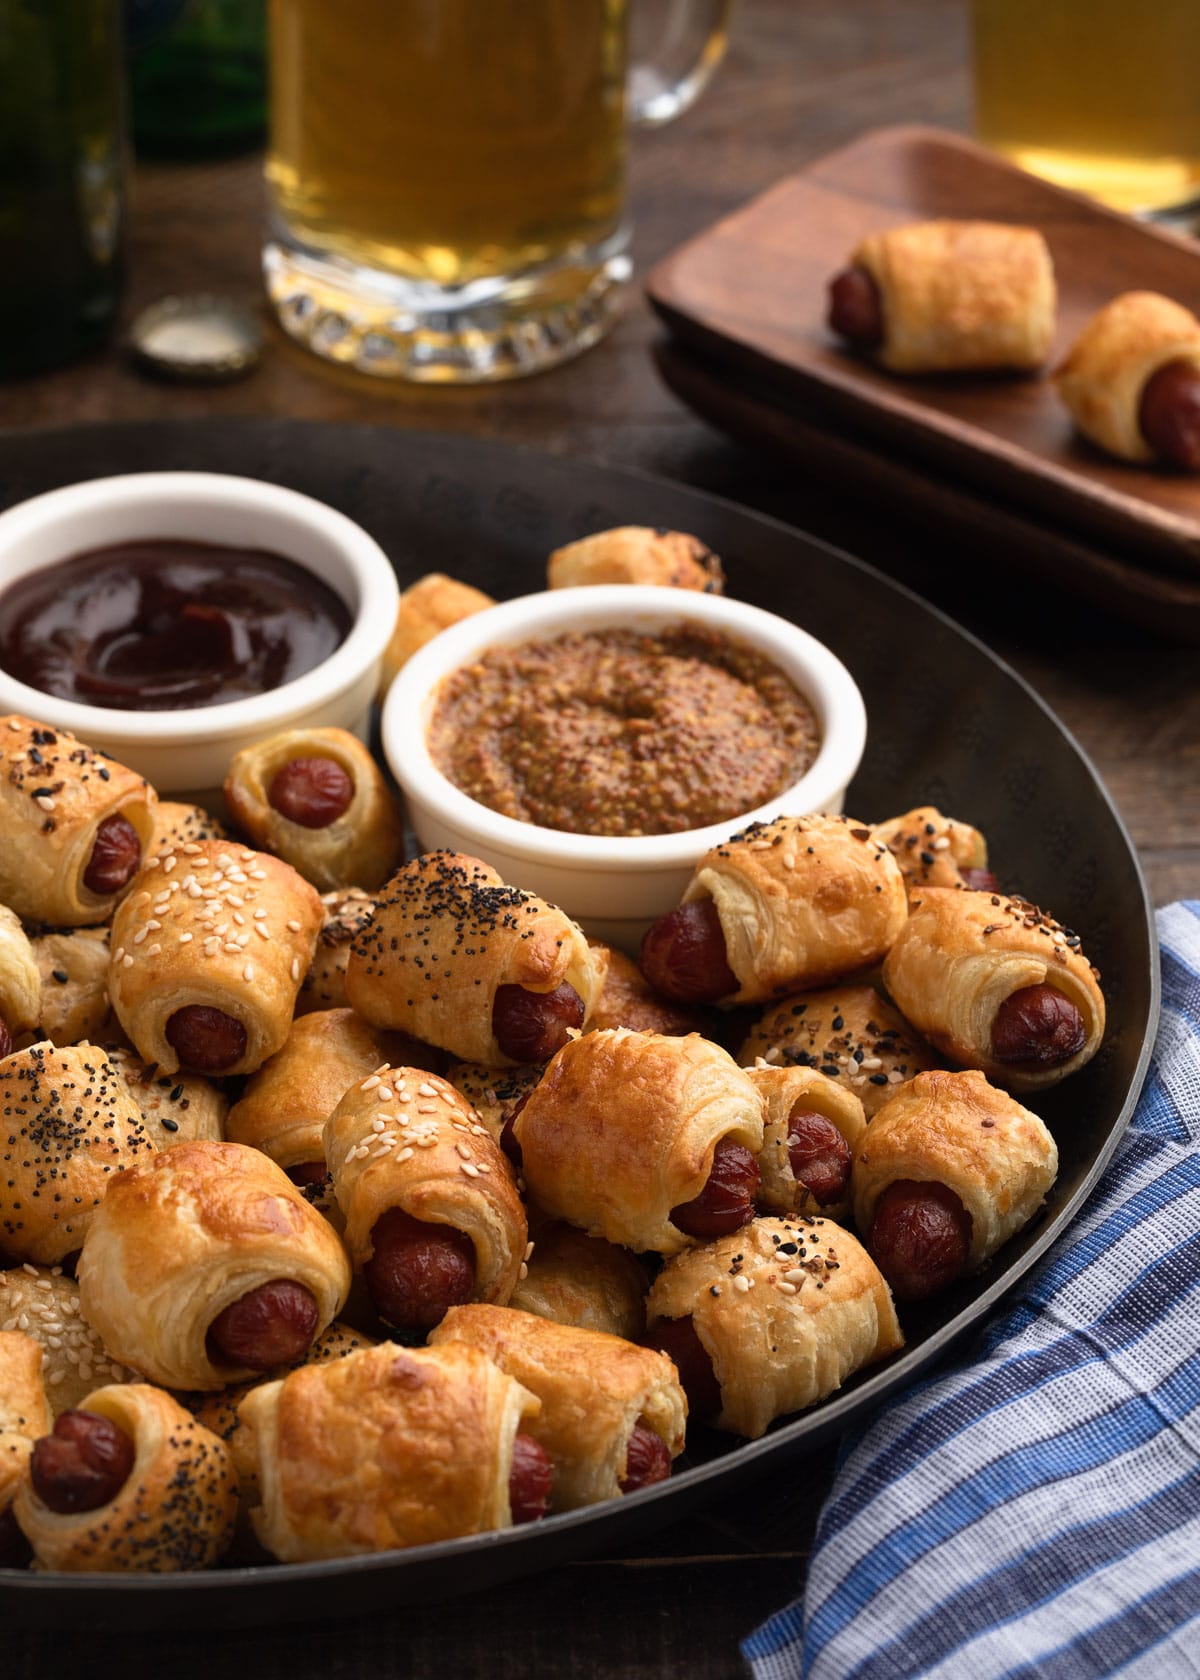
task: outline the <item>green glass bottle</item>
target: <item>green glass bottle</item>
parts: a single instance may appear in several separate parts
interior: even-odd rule
[[[232,153],[260,145],[266,123],[265,0],[185,0],[172,6],[160,0],[131,0],[131,20],[146,17],[138,32],[146,38],[142,46],[134,36],[130,58],[134,142],[140,157],[195,157]],[[164,27],[155,28],[155,14],[176,13]]]
[[[0,340],[0,376],[25,375],[65,361],[106,340],[114,323],[122,286],[125,160],[125,98],[120,0],[0,0],[0,293],[5,315]]]

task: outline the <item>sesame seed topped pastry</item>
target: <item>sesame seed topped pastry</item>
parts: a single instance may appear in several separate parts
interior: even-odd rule
[[[987,845],[983,835],[971,825],[945,817],[936,807],[922,806],[874,827],[874,837],[889,848],[903,873],[909,891],[922,886],[947,887],[964,886],[973,890],[997,890],[998,883],[988,867]]]
[[[347,999],[363,1017],[379,1027],[404,1031],[463,1060],[499,1066],[546,1060],[575,1032],[585,1027],[604,982],[604,960],[590,949],[582,930],[558,908],[526,890],[505,885],[496,871],[473,857],[446,850],[418,855],[395,874],[381,893],[376,911],[353,941],[346,977]]]
[[[191,842],[213,840],[231,841],[231,837],[224,823],[201,806],[184,803],[160,800],[156,808],[153,835],[150,851],[155,853],[175,850]]]
[[[28,1263],[0,1272],[0,1331],[20,1331],[36,1341],[43,1350],[46,1395],[53,1417],[78,1405],[94,1386],[129,1381],[134,1373],[107,1353],[99,1335],[82,1315],[78,1282],[65,1275],[61,1267],[42,1267]]]
[[[898,1084],[937,1064],[937,1058],[882,993],[867,985],[844,985],[788,997],[766,1009],[744,1040],[738,1058],[747,1068],[764,1061],[767,1065],[812,1068],[845,1086],[859,1099],[868,1118],[889,1098]]]
[[[655,1280],[648,1299],[648,1341],[673,1358],[688,1396],[689,1416],[750,1439],[760,1438],[774,1419],[812,1406],[837,1389],[854,1372],[898,1350],[904,1342],[887,1283],[861,1243],[845,1228],[823,1219],[763,1217],[736,1233],[671,1258]]]
[[[0,1062],[0,1251],[13,1260],[55,1265],[78,1251],[110,1184],[128,1168],[154,1156],[154,1145],[125,1082],[103,1051],[91,1046],[59,1048],[43,1042],[13,1053]]]
[[[715,594],[723,593],[724,581],[720,558],[695,536],[665,529],[630,526],[602,531],[555,550],[548,559],[548,585],[550,589],[606,584],[633,584],[663,586]]]
[[[120,897],[127,891],[152,840],[156,795],[143,778],[65,733],[16,714],[0,719],[0,900],[25,920],[63,927],[106,922]]]
[[[163,1390],[140,1382],[96,1389],[85,1397],[81,1408],[59,1417],[52,1432],[34,1443],[28,1475],[15,1496],[15,1515],[41,1569],[74,1572],[150,1572],[194,1571],[211,1566],[224,1555],[232,1539],[238,1499],[237,1476],[229,1449]]]
[[[839,815],[820,814],[754,823],[704,854],[697,866],[679,907],[653,923],[642,941],[640,967],[661,994],[680,1001],[733,1005],[751,1003],[829,983],[877,962],[888,951],[908,913],[904,881],[896,861],[865,825]]]
[[[181,1066],[202,1074],[251,1073],[282,1046],[287,1036],[300,983],[311,962],[324,914],[316,891],[287,864],[267,854],[219,841],[195,842],[150,858],[113,922],[109,988],[115,1014],[141,1056],[171,1074]]]
[[[958,1064],[982,1070],[992,1081],[1018,1092],[1050,1086],[1083,1066],[1098,1049],[1105,1025],[1105,1004],[1096,973],[1082,954],[1078,937],[1024,899],[992,893],[929,887],[912,899],[910,917],[884,963],[884,982],[907,1019],[938,1050]]]

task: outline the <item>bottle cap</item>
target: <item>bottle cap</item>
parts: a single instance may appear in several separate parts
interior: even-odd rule
[[[179,380],[212,383],[233,379],[249,371],[257,363],[263,343],[263,330],[252,311],[228,298],[207,294],[164,297],[141,312],[130,327],[129,344],[134,355],[145,367],[160,375]]]

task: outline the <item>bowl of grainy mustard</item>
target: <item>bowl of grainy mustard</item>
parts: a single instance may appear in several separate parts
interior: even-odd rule
[[[649,922],[675,905],[697,861],[708,849],[751,821],[840,809],[865,745],[866,715],[860,692],[844,665],[823,644],[780,616],[726,597],[628,584],[531,594],[476,613],[437,635],[404,666],[388,694],[381,725],[385,755],[406,796],[411,823],[424,849],[444,847],[487,858],[505,879],[557,902],[596,938],[631,946]]]

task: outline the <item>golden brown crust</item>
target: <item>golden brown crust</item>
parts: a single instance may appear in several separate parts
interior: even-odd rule
[[[717,1143],[726,1137],[758,1153],[763,1142],[764,1102],[748,1076],[724,1050],[697,1035],[675,1038],[616,1029],[586,1035],[559,1050],[513,1124],[522,1153],[522,1173],[532,1197],[549,1216],[565,1219],[592,1234],[635,1249],[671,1254],[695,1241],[671,1222],[671,1210],[697,1197],[708,1180]]]
[[[213,1364],[206,1346],[207,1329],[224,1309],[259,1286],[284,1278],[308,1288],[318,1307],[318,1333],[338,1314],[350,1288],[350,1263],[335,1232],[274,1163],[261,1152],[230,1143],[195,1142],[159,1154],[145,1167],[121,1176],[118,1194],[109,1194],[94,1219],[77,1268],[83,1312],[113,1355],[154,1381],[174,1389],[217,1389],[253,1373],[247,1368]]]
[[[616,948],[592,942],[592,949],[607,962],[607,971],[596,1007],[589,1021],[590,1030],[622,1027],[641,1032],[652,1032],[670,1036],[683,1036],[692,1032],[707,1033],[709,1025],[701,1011],[663,998],[652,987],[634,961]]]
[[[661,586],[719,594],[725,586],[720,558],[696,537],[677,531],[631,526],[602,531],[555,550],[548,559],[548,585],[550,589],[605,584],[633,584]]]
[[[0,1330],[0,1515],[8,1510],[20,1483],[35,1439],[49,1432],[52,1426],[52,1419],[45,1393],[43,1373],[44,1351],[35,1339],[18,1331]]]
[[[295,1009],[297,1015],[317,1010],[348,1007],[349,1003],[345,988],[345,976],[352,941],[365,925],[375,908],[376,898],[358,887],[320,894],[324,917],[311,965],[302,982]]]
[[[361,1268],[374,1252],[372,1234],[377,1220],[391,1208],[400,1208],[419,1221],[452,1227],[470,1236],[476,1255],[476,1299],[505,1303],[515,1287],[528,1239],[526,1216],[518,1196],[511,1167],[466,1100],[448,1082],[420,1068],[384,1067],[351,1088],[334,1110],[324,1127],[324,1146],[339,1205],[346,1219],[345,1243],[356,1267]]]
[[[874,837],[888,847],[898,864],[910,893],[919,886],[952,887],[965,885],[962,870],[986,870],[988,866],[987,846],[983,835],[971,825],[944,816],[935,806],[921,806],[875,826]]]
[[[540,1408],[537,1399],[477,1349],[456,1344],[435,1349],[406,1349],[387,1343],[327,1365],[310,1366],[254,1390],[242,1404],[235,1446],[240,1467],[261,1487],[262,1503],[253,1513],[257,1533],[274,1556],[286,1562],[377,1552],[490,1531],[510,1525],[509,1480],[516,1432]]]
[[[755,1440],[775,1418],[812,1406],[832,1393],[855,1371],[898,1350],[904,1343],[888,1286],[863,1246],[847,1230],[829,1221],[763,1217],[730,1236],[669,1259],[650,1290],[647,1320],[692,1318],[698,1338],[711,1359],[721,1393],[722,1407],[715,1426]]]
[[[35,951],[17,915],[5,905],[0,904],[0,1017],[15,1039],[18,1034],[36,1027],[41,1017],[41,974]]]
[[[43,1038],[62,1048],[86,1040],[95,1041],[104,1035],[111,1016],[107,982],[110,956],[109,929],[85,927],[45,930],[30,941],[40,983],[39,1013],[34,1031],[37,1038]]]
[[[822,814],[752,824],[703,856],[684,894],[683,903],[712,899],[724,933],[728,965],[738,981],[738,991],[721,1001],[723,1005],[761,1002],[784,993],[825,985],[879,961],[896,937],[908,911],[903,876],[887,848],[874,840],[868,827],[849,818]]]
[[[231,815],[253,844],[282,858],[322,892],[354,887],[372,890],[383,884],[404,856],[403,817],[372,754],[358,738],[341,727],[313,728],[281,732],[244,748],[233,758],[223,787]],[[345,772],[354,791],[345,812],[324,827],[310,828],[291,820],[270,803],[270,790],[274,777],[288,764],[305,757],[329,760]]]
[[[401,593],[394,631],[383,656],[378,697],[381,701],[396,674],[413,654],[442,630],[459,621],[495,604],[494,599],[480,590],[440,573],[432,573],[419,578]]]
[[[512,984],[540,994],[569,983],[583,1000],[585,1026],[603,985],[603,966],[577,925],[560,910],[530,892],[506,885],[491,867],[465,854],[439,850],[416,857],[396,873],[382,892],[376,912],[353,942],[346,978],[348,1001],[364,1018],[381,1027],[404,1031],[461,1059],[497,1066],[515,1065],[501,1050],[491,1026],[496,988]]]
[[[53,1415],[78,1406],[94,1386],[131,1380],[134,1373],[108,1355],[99,1336],[82,1315],[78,1284],[60,1269],[27,1264],[0,1272],[0,1331],[21,1331],[38,1342],[43,1351],[46,1395]]]
[[[422,1047],[403,1035],[385,1033],[370,1026],[348,1008],[309,1013],[294,1021],[283,1047],[250,1078],[239,1101],[230,1110],[225,1127],[229,1140],[262,1150],[284,1169],[324,1159],[321,1128],[348,1090],[386,1063],[412,1065],[411,1052],[420,1055]]]
[[[220,1141],[224,1136],[224,1122],[229,1109],[229,1100],[225,1093],[199,1075],[185,1073],[163,1074],[154,1064],[146,1063],[131,1049],[116,1045],[105,1045],[104,1049],[112,1065],[119,1071],[139,1111],[148,1134],[157,1149],[164,1149],[199,1140]]]
[[[1139,412],[1143,392],[1149,379],[1166,364],[1180,360],[1200,369],[1200,322],[1186,307],[1154,292],[1134,291],[1117,296],[1089,320],[1053,376],[1055,388],[1082,433],[1101,448],[1123,460],[1148,463],[1156,457],[1141,431]]]
[[[495,1141],[500,1143],[505,1122],[520,1102],[539,1082],[545,1070],[545,1064],[537,1063],[498,1068],[484,1064],[460,1062],[452,1064],[445,1075],[448,1081],[464,1096]]]
[[[334,1321],[315,1339],[303,1358],[293,1364],[243,1383],[233,1384],[215,1392],[193,1391],[177,1396],[181,1402],[198,1421],[227,1444],[231,1443],[239,1424],[239,1407],[247,1395],[264,1382],[276,1380],[306,1365],[331,1363],[361,1349],[378,1345],[376,1340],[340,1321]]]
[[[189,843],[212,840],[231,841],[231,835],[222,821],[199,805],[160,800],[156,808],[152,841],[149,851],[156,853],[176,850]]]
[[[0,1061],[0,1250],[12,1259],[53,1265],[78,1250],[108,1187],[123,1171],[153,1156],[154,1147],[123,1079],[102,1051],[92,1046],[60,1048],[41,1042]]]
[[[229,1449],[162,1390],[144,1383],[98,1388],[85,1397],[82,1409],[108,1418],[133,1441],[136,1456],[128,1478],[110,1502],[94,1510],[62,1514],[48,1509],[26,1479],[14,1503],[18,1523],[33,1547],[37,1567],[72,1572],[136,1572],[159,1573],[205,1569],[220,1560],[231,1542],[237,1506],[237,1479]]]
[[[324,912],[316,891],[284,861],[242,846],[212,841],[187,843],[183,848],[151,858],[113,920],[109,986],[114,1011],[141,1056],[171,1074],[181,1062],[166,1033],[174,1013],[191,1005],[214,1008],[242,1023],[246,1038],[244,1054],[220,1071],[224,1076],[253,1072],[286,1041],[301,980],[310,966]]]
[[[937,1064],[937,1058],[882,993],[868,985],[843,985],[786,998],[766,1010],[743,1042],[738,1059],[749,1068],[761,1060],[770,1065],[812,1067],[847,1087],[861,1102],[868,1118],[888,1100],[899,1083]]]
[[[789,1119],[796,1108],[819,1114],[833,1122],[852,1152],[858,1146],[866,1125],[862,1103],[845,1087],[812,1068],[763,1066],[748,1068],[749,1076],[765,1100],[767,1117],[763,1148],[758,1157],[761,1180],[760,1203],[772,1212],[787,1215],[821,1216],[840,1221],[851,1203],[848,1182],[845,1195],[821,1204],[794,1175],[788,1151]]]
[[[875,281],[880,297],[885,337],[873,356],[884,368],[899,374],[1004,369],[1032,372],[1049,355],[1055,328],[1056,290],[1052,261],[1043,235],[1033,228],[971,220],[942,220],[901,226],[868,236],[853,251],[850,264],[866,269]]]
[[[558,1323],[606,1333],[635,1342],[645,1329],[645,1299],[650,1280],[643,1264],[629,1249],[592,1236],[564,1222],[552,1220],[533,1229],[532,1248],[509,1305]]]
[[[1034,1215],[1057,1175],[1058,1155],[1054,1140],[1039,1117],[987,1082],[982,1072],[934,1072],[922,1073],[896,1093],[870,1122],[855,1159],[853,1177],[855,1222],[860,1232],[869,1232],[878,1200],[890,1184],[903,1180],[942,1183],[955,1192],[972,1220],[968,1267],[975,1270]]]
[[[143,778],[83,744],[68,733],[12,713],[0,719],[0,900],[24,920],[65,927],[106,922],[121,894],[97,894],[84,884],[100,823],[118,814],[136,830],[144,856],[151,843],[157,796]]]
[[[470,1305],[451,1308],[429,1339],[432,1346],[461,1343],[476,1347],[541,1400],[541,1410],[527,1428],[553,1461],[552,1510],[574,1509],[621,1495],[631,1432],[639,1423],[659,1436],[675,1459],[685,1446],[687,1403],[674,1365],[664,1354],[594,1330],[569,1326],[508,1307]]]
[[[1082,954],[1078,937],[1024,899],[985,892],[930,888],[913,899],[909,919],[883,965],[884,983],[907,1019],[938,1050],[957,1063],[983,1071],[992,1082],[1021,1093],[1050,1086],[1084,1065],[1099,1047],[1105,1026],[1105,1005],[1096,974]],[[1000,1062],[992,1054],[992,1029],[998,1008],[1012,993],[1043,983],[1064,994],[1079,1010],[1087,1037],[1080,1051],[1057,1066],[1033,1068]]]

